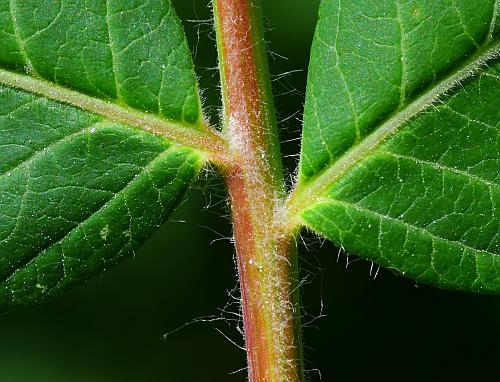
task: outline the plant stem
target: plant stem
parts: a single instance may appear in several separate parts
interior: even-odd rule
[[[281,220],[285,196],[282,165],[264,41],[260,0],[215,0],[213,4],[219,56],[224,112],[224,132],[228,139],[230,152],[235,162],[223,169],[230,199],[240,284],[248,365],[249,382],[300,382],[304,381],[300,324],[300,312],[298,286],[297,252],[294,232],[285,232],[281,229],[284,225]]]

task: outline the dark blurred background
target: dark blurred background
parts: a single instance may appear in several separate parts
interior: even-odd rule
[[[211,171],[207,170],[169,221],[131,258],[110,271],[54,301],[0,316],[0,382],[217,382],[245,381],[245,353],[237,347],[243,345],[238,312],[236,280],[229,220],[221,180]],[[465,381],[500,380],[500,297],[447,292],[424,286],[396,276],[365,261],[347,257],[332,245],[305,233],[301,253],[301,275],[306,281],[303,291],[304,333],[309,381]],[[282,146],[290,175],[296,165],[300,131],[309,51],[319,0],[264,1],[271,69],[282,140],[290,141]],[[204,102],[213,123],[217,122],[219,109],[215,43],[208,0],[174,0],[175,6],[186,28],[204,95]]]

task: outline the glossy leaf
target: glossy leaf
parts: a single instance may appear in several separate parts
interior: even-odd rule
[[[164,222],[169,214],[178,204],[203,163],[202,155],[196,151],[168,140],[168,129],[183,131],[199,131],[203,129],[196,82],[189,51],[180,23],[169,1],[152,0],[122,1],[16,1],[0,0],[0,84],[0,155],[0,311],[51,297],[107,268],[131,253]],[[161,138],[136,128],[143,120],[155,125],[153,129]]]
[[[500,293],[500,109],[498,21],[498,5],[493,1],[450,0],[437,2],[432,0],[359,2],[339,0],[323,0],[312,50],[304,119],[303,146],[301,156],[298,190],[292,202],[303,224],[353,253],[401,273],[415,280],[446,288]]]

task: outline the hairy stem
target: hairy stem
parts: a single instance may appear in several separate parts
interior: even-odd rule
[[[303,367],[300,331],[300,312],[298,292],[297,254],[294,233],[282,231],[283,223],[281,219],[285,195],[281,159],[264,42],[260,3],[256,0],[214,0],[214,11],[220,66],[224,113],[224,132],[228,138],[230,155],[234,158],[234,163],[224,168],[225,180],[229,191],[240,282],[248,364],[249,382],[303,382]]]

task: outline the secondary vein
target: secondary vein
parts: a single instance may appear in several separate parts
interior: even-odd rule
[[[117,100],[121,100],[120,85],[118,79],[118,70],[116,62],[116,58],[117,54],[115,50],[112,38],[111,27],[110,15],[109,10],[109,2],[110,1],[106,0],[105,4],[106,6],[106,18],[105,16],[106,22],[107,32],[109,47],[111,54],[112,68],[116,92],[116,96]]]
[[[460,246],[472,252],[484,254],[491,256],[497,256],[497,254],[486,250],[473,247],[461,241],[449,239],[438,235],[432,232],[429,228],[416,225],[405,221],[379,212],[373,209],[356,204],[350,203],[344,200],[332,199],[323,199],[317,204],[326,205],[340,205],[346,208],[352,209],[377,216],[378,218],[387,220],[397,224],[405,226],[406,228],[415,230],[430,236],[432,240],[441,240],[448,243]],[[333,222],[329,217],[324,215],[314,209],[313,212],[322,215],[326,219]]]
[[[8,283],[17,272],[31,264],[37,257],[61,243],[78,229],[85,226],[85,224],[92,220],[95,216],[109,207],[109,205],[118,199],[127,192],[142,175],[147,173],[154,164],[171,154],[176,148],[175,146],[169,146],[167,150],[160,153],[154,158],[134,176],[119,190],[115,193],[112,193],[107,201],[103,202],[95,211],[91,211],[83,220],[79,222],[67,232],[63,233],[61,237],[55,238],[36,253],[32,254],[32,256],[16,266],[2,281]],[[21,215],[21,210],[18,214]]]
[[[19,46],[20,52],[25,62],[27,70],[33,75],[38,76],[38,75],[31,62],[28,56],[24,46],[24,42],[21,38],[19,31],[16,15],[15,6],[15,0],[9,0],[9,9],[15,36]]]

